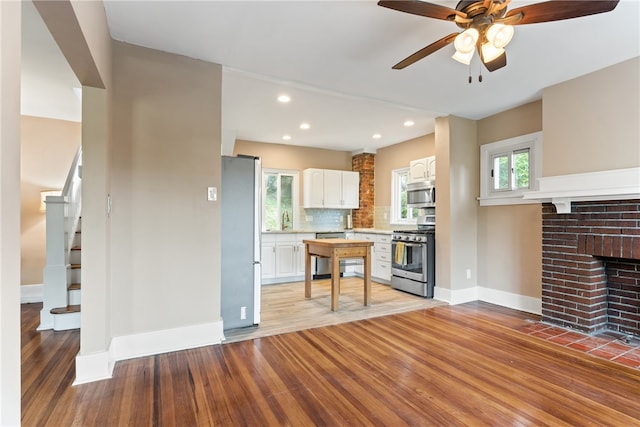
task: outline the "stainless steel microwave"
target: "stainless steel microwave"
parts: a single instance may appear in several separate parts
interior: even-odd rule
[[[407,184],[407,208],[416,208],[435,207],[435,181],[423,181],[425,182],[411,183]]]

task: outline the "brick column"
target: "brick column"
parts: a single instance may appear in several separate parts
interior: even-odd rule
[[[352,157],[352,170],[359,172],[360,176],[359,195],[359,209],[353,210],[353,224],[354,228],[372,228],[374,225],[374,182],[375,154],[367,153],[362,153]]]

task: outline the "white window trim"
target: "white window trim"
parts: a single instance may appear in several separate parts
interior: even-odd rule
[[[263,168],[261,180],[262,182],[262,195],[266,194],[265,182],[264,178],[266,174],[282,174],[294,176],[293,183],[293,208],[294,212],[292,212],[293,217],[292,228],[295,230],[299,228],[299,214],[300,210],[299,197],[299,171],[295,170],[279,169]],[[261,227],[263,231],[267,231],[264,222],[265,215],[264,214],[264,196],[261,201],[261,207],[260,205],[262,221]]]
[[[539,184],[539,179],[542,175],[542,132],[537,132],[528,134],[491,143],[485,144],[480,147],[480,197],[478,198],[481,206],[524,204],[538,203],[535,201],[523,198],[524,194],[538,190]],[[492,159],[495,154],[520,150],[525,148],[529,148],[529,159],[530,187],[516,190],[500,191],[492,191],[492,181],[491,177]]]
[[[401,174],[406,173],[408,177],[410,172],[410,167],[405,167],[392,170],[391,177],[391,207],[390,212],[391,216],[390,220],[390,224],[395,225],[416,225],[416,218],[404,219],[400,218],[400,195],[398,190],[399,186],[399,179]]]

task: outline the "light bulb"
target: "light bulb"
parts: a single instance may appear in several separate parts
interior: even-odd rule
[[[486,36],[488,41],[493,44],[496,48],[504,48],[511,40],[513,36],[514,32],[514,26],[497,23],[490,26],[487,31]]]
[[[491,62],[496,59],[506,51],[502,48],[496,48],[492,43],[488,42],[482,45],[482,54],[483,62],[486,63]]]
[[[475,48],[479,35],[478,31],[473,28],[469,28],[455,37],[454,44],[455,48],[457,52],[463,53],[467,53],[472,52]]]
[[[469,65],[473,56],[474,51],[469,52],[467,53],[463,53],[459,51],[456,51],[452,57],[453,59],[466,65]]]

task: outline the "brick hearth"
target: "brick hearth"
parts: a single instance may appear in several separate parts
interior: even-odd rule
[[[558,214],[552,204],[543,204],[542,320],[590,333],[608,329],[640,336],[640,200],[573,202],[570,214]]]

